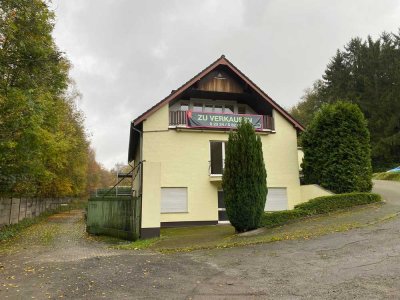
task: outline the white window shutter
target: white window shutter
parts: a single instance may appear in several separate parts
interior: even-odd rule
[[[277,211],[286,210],[288,209],[288,205],[287,192],[286,188],[268,188],[267,201],[266,199],[265,211]]]
[[[188,212],[188,197],[187,188],[171,188],[161,188],[161,213],[173,213]]]

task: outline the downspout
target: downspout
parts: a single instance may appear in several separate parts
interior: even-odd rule
[[[139,163],[141,163],[142,165],[138,168],[140,168],[139,177],[139,184],[138,195],[141,196],[142,194],[143,176],[143,137],[143,132],[139,130],[134,127],[133,123],[131,123],[131,127],[134,131],[138,132],[140,136],[139,143],[140,146],[139,151]]]
[[[139,205],[140,205],[139,209],[140,213],[139,227],[138,238],[141,236],[142,210],[142,203],[143,199],[142,196],[143,176],[143,132],[134,127],[133,122],[131,124],[131,129],[132,129],[138,133],[140,137],[139,142],[139,163],[142,164],[138,167],[140,168],[139,173],[139,180],[138,195],[140,200]]]

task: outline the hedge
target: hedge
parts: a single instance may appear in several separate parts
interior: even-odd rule
[[[283,225],[292,221],[306,217],[320,214],[324,214],[356,206],[380,202],[382,200],[380,195],[371,193],[347,193],[345,194],[340,194],[336,195],[319,197],[312,199],[309,201],[295,206],[295,209],[291,210],[274,212],[268,213],[264,213],[262,220],[262,227],[271,228]]]
[[[374,179],[381,180],[387,180],[396,181],[400,181],[400,173],[398,172],[385,172],[381,173],[375,173],[373,176]]]
[[[377,194],[369,193],[347,193],[343,194],[328,196],[319,197],[312,199],[309,201],[295,206],[295,209],[298,209],[306,211],[311,215],[327,213],[342,209],[360,205],[362,205],[381,201],[381,196]]]
[[[299,209],[295,209],[293,210],[278,211],[276,212],[264,213],[264,214],[261,221],[261,225],[262,227],[271,228],[283,225],[290,222],[291,221],[295,220],[300,219],[307,216],[307,212]]]

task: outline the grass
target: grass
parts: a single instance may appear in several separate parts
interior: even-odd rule
[[[139,250],[148,248],[158,241],[159,241],[159,238],[150,238],[152,239],[138,240],[130,243],[113,246],[113,248],[123,250]]]
[[[23,219],[19,223],[15,224],[8,225],[1,228],[0,233],[0,241],[8,240],[9,239],[14,237],[20,232],[25,229],[46,219],[51,215],[54,213],[52,212],[45,212],[40,215],[36,217]]]
[[[378,194],[364,193],[350,193],[316,198],[298,206],[293,210],[270,213],[266,213],[263,218],[263,228],[243,234],[236,234],[234,228],[229,225],[206,226],[179,228],[167,228],[161,229],[161,237],[157,239],[139,241],[126,245],[118,246],[119,249],[143,249],[148,248],[165,253],[190,251],[202,249],[224,248],[295,239],[307,239],[328,233],[344,231],[354,228],[358,228],[373,221],[373,216],[352,219],[352,212],[356,211],[359,213],[368,208],[379,210],[380,205],[374,205],[381,203],[381,198]],[[358,208],[351,208],[358,205]],[[367,206],[364,204],[372,204]]]
[[[385,180],[398,181],[400,182],[400,173],[398,172],[392,172],[386,173],[388,172],[383,172],[381,173],[374,173],[373,175],[373,179],[381,180]]]
[[[381,198],[378,194],[364,193],[350,193],[316,198],[297,206],[294,210],[269,213],[265,213],[263,220],[263,227],[257,230],[238,235],[232,226],[228,225],[204,226],[173,228],[162,228],[160,238],[156,238],[129,242],[114,238],[104,237],[96,237],[92,239],[108,244],[113,249],[130,250],[136,250],[149,249],[164,253],[184,252],[203,249],[225,248],[296,239],[308,239],[325,234],[350,230],[372,224],[383,217],[386,218],[387,213],[381,211]]]
[[[197,250],[214,249],[218,249],[245,246],[286,240],[307,239],[325,234],[350,230],[361,226],[362,225],[354,221],[353,223],[338,224],[330,226],[323,226],[312,228],[287,229],[274,231],[275,230],[268,230],[264,228],[258,233],[253,236],[243,236],[234,232],[234,228],[229,225],[224,225],[208,226],[208,228],[200,228],[209,230],[211,229],[212,233],[204,235],[204,239],[208,239],[207,243],[200,241],[195,237],[191,237],[186,234],[182,234],[181,230],[176,230],[173,237],[167,228],[157,242],[151,244],[148,248],[164,253],[187,252]],[[214,239],[216,232],[220,238]],[[190,232],[190,229],[184,229],[183,232]],[[171,236],[167,239],[164,235]]]

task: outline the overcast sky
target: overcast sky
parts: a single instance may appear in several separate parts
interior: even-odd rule
[[[127,162],[127,156],[130,121],[185,82],[223,54],[277,102],[287,108],[298,102],[305,89],[321,76],[330,58],[352,38],[358,36],[365,38],[369,34],[376,38],[382,31],[397,32],[400,25],[400,1],[391,0],[383,1],[368,0],[352,1],[306,1],[280,0],[273,1],[237,0],[215,1],[200,0],[188,1],[76,0],[52,0],[57,19],[54,36],[60,49],[65,52],[73,65],[71,75],[83,96],[79,103],[86,116],[86,126],[91,135],[92,144],[96,151],[98,161],[110,169],[117,162]]]

